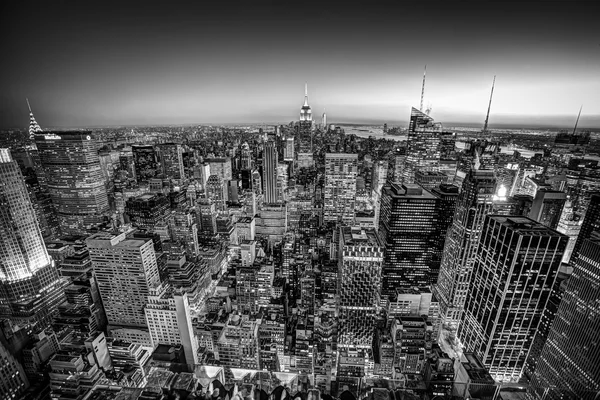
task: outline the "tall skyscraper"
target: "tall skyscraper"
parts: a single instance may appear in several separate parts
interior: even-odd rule
[[[397,288],[424,287],[429,285],[435,247],[440,247],[438,238],[443,235],[439,228],[438,219],[438,198],[418,185],[412,184],[398,185],[384,186],[382,191],[379,230],[380,238],[386,249],[382,276],[382,294],[389,296],[395,295]],[[442,252],[439,248],[437,253]]]
[[[585,240],[590,238],[594,231],[600,231],[600,193],[597,193],[590,196],[590,199],[587,211],[583,220],[579,234],[575,243],[571,257],[573,259],[577,259],[578,254],[582,247]]]
[[[108,197],[98,155],[97,143],[90,133],[73,131],[74,132],[55,132],[35,135],[35,139],[42,165],[46,173],[48,188],[57,213],[62,234],[80,234],[85,233],[88,227],[102,222],[109,211]]]
[[[159,145],[161,164],[163,173],[169,178],[176,180],[181,180],[185,179],[185,175],[183,161],[183,150],[181,144],[169,143]]]
[[[496,381],[517,382],[521,377],[534,337],[555,283],[564,251],[569,238],[529,218],[524,217],[490,215],[486,217],[474,259],[472,273],[467,292],[461,323],[458,329],[458,337],[466,350],[477,354]]]
[[[596,399],[600,390],[600,322],[600,240],[600,234],[596,233],[582,242],[578,255],[573,261],[573,272],[567,281],[565,291],[547,339],[538,361],[531,385],[531,391],[537,399]]]
[[[406,159],[403,174],[404,183],[414,183],[415,176],[415,172],[419,170],[432,172],[438,170],[440,159],[445,157],[443,153],[454,147],[453,139],[454,135],[443,132],[441,124],[435,122],[431,117],[415,108],[412,108],[408,131]]]
[[[469,285],[469,279],[477,249],[477,245],[485,216],[490,212],[496,184],[493,170],[471,170],[463,183],[463,188],[457,201],[452,225],[447,236],[437,284],[434,288],[434,292],[440,303],[440,312],[444,325],[453,332],[457,327],[460,319]]]
[[[8,319],[15,328],[38,323],[43,329],[52,321],[52,317],[58,306],[64,299],[64,293],[57,270],[47,252],[31,201],[18,165],[12,158],[8,149],[0,149],[0,237],[0,313],[0,317]]]
[[[309,148],[312,153],[312,111],[308,103],[308,86],[306,83],[304,86],[304,103],[300,109],[300,120],[298,123],[298,131],[300,138],[302,147],[307,150],[309,150]]]
[[[264,144],[263,163],[263,176],[262,180],[264,189],[264,203],[269,204],[273,204],[278,203],[277,186],[277,168],[278,164],[277,157],[277,150],[273,141],[269,141]]]
[[[104,306],[109,325],[123,327],[147,329],[146,320],[144,310],[146,306],[150,290],[158,288],[160,284],[159,272],[152,239],[146,238],[128,238],[125,232],[117,236],[103,233],[98,233],[89,237],[86,241],[92,262],[99,290]]]
[[[356,192],[356,184],[358,173],[358,154],[325,153],[325,177],[324,200],[324,221],[336,221],[340,220],[345,223],[352,224],[354,219]]]
[[[340,232],[340,248],[338,284],[339,290],[339,327],[338,346],[346,348],[370,350],[372,345],[375,326],[375,319],[380,309],[380,295],[384,248],[374,230],[363,230],[357,227],[341,227]]]

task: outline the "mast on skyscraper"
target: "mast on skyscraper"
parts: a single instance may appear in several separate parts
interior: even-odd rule
[[[495,77],[494,75],[493,82],[490,97],[487,114],[486,113],[486,117],[483,129],[483,133],[487,132],[489,117],[491,106],[494,88],[496,75]]]
[[[574,136],[578,125],[578,123],[581,113],[582,109],[582,106],[581,106],[579,111],[578,116],[576,120],[575,126],[574,127],[572,135],[573,134]]]
[[[27,105],[30,112],[29,136],[30,139],[33,139],[35,134],[43,131],[35,119],[32,112],[28,98],[26,98]]]
[[[423,111],[424,90],[425,86],[426,72],[426,66],[425,64],[424,71],[424,72],[422,84],[422,90],[421,95],[420,106],[419,110],[422,111]]]

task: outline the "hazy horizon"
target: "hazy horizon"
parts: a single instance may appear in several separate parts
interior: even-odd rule
[[[411,106],[419,107],[424,64],[428,66],[423,108],[432,105],[432,117],[445,125],[484,124],[493,76],[497,76],[490,116],[490,127],[510,125],[573,128],[581,104],[583,109],[579,125],[582,129],[600,127],[600,47],[592,4],[583,3],[567,8],[557,3],[518,3],[518,13],[513,3],[494,3],[492,12],[488,3],[416,3],[388,2],[368,4],[347,2],[343,8],[319,3],[286,4],[259,1],[237,5],[206,4],[149,6],[140,2],[84,4],[76,2],[42,3],[34,6],[18,3],[2,4],[1,48],[5,61],[0,81],[0,128],[25,128],[28,123],[27,96],[39,125],[47,127],[196,124],[213,122],[234,124],[297,120],[304,95],[304,83],[308,81],[309,99],[315,123],[326,110],[329,121],[398,125],[408,120]]]

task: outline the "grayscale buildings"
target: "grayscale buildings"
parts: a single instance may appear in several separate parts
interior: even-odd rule
[[[341,221],[347,224],[352,224],[354,220],[354,208],[356,196],[356,184],[358,173],[358,154],[347,154],[327,153],[325,156],[325,180],[323,217],[324,221]]]
[[[526,359],[554,286],[568,238],[561,234],[529,218],[491,215],[486,217],[473,263],[471,278],[468,286],[461,323],[458,330],[458,338],[463,344],[465,349],[478,355],[494,379],[501,382],[518,382],[522,375]]]

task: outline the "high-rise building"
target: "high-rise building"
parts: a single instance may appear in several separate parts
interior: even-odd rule
[[[183,150],[181,144],[170,143],[159,145],[159,151],[162,169],[163,173],[169,178],[176,180],[183,180],[185,176],[183,161]]]
[[[231,158],[226,157],[224,158],[207,158],[203,161],[209,165],[211,175],[216,175],[224,182],[231,180],[233,178],[232,171]]]
[[[108,197],[98,155],[97,143],[90,133],[73,131],[74,132],[60,132],[37,134],[35,140],[46,176],[49,190],[53,203],[56,208],[62,234],[80,234],[85,233],[87,228],[103,222],[109,211]]]
[[[532,343],[555,283],[564,251],[568,241],[567,237],[529,218],[523,217],[488,215],[483,226],[473,264],[471,277],[460,325],[458,329],[458,337],[466,350],[477,354],[496,381],[517,382],[521,378]]]
[[[325,173],[324,206],[323,214],[324,221],[337,221],[341,220],[345,223],[352,224],[354,220],[356,193],[356,184],[358,173],[358,154],[350,154],[326,153],[325,158]]]
[[[18,398],[23,395],[25,391],[29,388],[29,383],[22,366],[5,347],[0,341],[0,356],[3,361],[0,365],[0,398],[5,399],[11,399]]]
[[[375,328],[375,320],[380,310],[380,291],[381,285],[384,248],[374,230],[365,230],[355,227],[340,227],[339,256],[339,321],[338,346],[348,348],[371,350]]]
[[[412,107],[408,132],[406,158],[403,174],[404,183],[415,183],[415,172],[419,170],[434,172],[438,170],[440,159],[446,156],[444,152],[453,147],[453,135],[443,132],[441,124],[437,123],[428,115]]]
[[[299,127],[299,136],[304,146],[302,147],[308,150],[309,148],[312,153],[312,112],[311,108],[308,103],[308,98],[307,85],[305,85],[305,94],[304,103],[300,110]],[[307,141],[310,141],[310,147],[308,147]]]
[[[125,233],[114,235],[99,233],[89,237],[86,241],[94,269],[95,274],[109,325],[146,329],[147,327],[144,310],[150,290],[157,288],[160,284],[159,272],[154,247],[153,240],[146,238],[128,238]]]
[[[189,302],[187,294],[171,290],[151,290],[145,310],[146,319],[152,342],[155,347],[161,344],[172,345],[176,345],[181,344],[184,350],[185,358],[187,364],[198,364],[197,340],[194,334],[191,319],[191,314]]]
[[[263,157],[263,175],[262,179],[264,192],[264,204],[273,204],[278,203],[277,186],[277,168],[278,164],[277,157],[277,150],[273,141],[265,142]]]
[[[153,231],[157,225],[165,223],[171,212],[169,199],[165,196],[161,194],[153,194],[147,193],[140,196],[128,199],[125,203],[125,213],[133,226],[141,229]]]
[[[9,320],[16,326],[39,324],[43,328],[50,323],[58,305],[64,300],[64,294],[59,276],[54,264],[47,252],[31,201],[18,165],[12,158],[8,149],[0,149],[0,233],[2,238],[0,245],[0,316]]]
[[[582,247],[585,240],[590,238],[594,231],[600,231],[600,193],[597,193],[590,196],[589,204],[584,218],[582,222],[580,231],[576,241],[571,255],[572,259],[576,259]]]
[[[289,137],[285,139],[284,157],[284,161],[294,161],[295,149],[294,137]]]
[[[396,288],[423,287],[430,285],[431,281],[431,268],[438,270],[439,266],[432,266],[434,253],[440,253],[441,249],[439,238],[443,233],[439,230],[438,217],[438,198],[416,184],[407,184],[400,186],[396,184],[383,187],[379,225],[379,234],[382,242],[385,246],[385,258],[382,274],[382,294],[389,296],[395,294]],[[438,247],[437,252],[433,247]]]
[[[153,145],[134,145],[132,148],[132,152],[135,169],[135,174],[138,183],[147,183],[151,179],[156,177],[160,172],[160,165],[157,151]]]
[[[595,399],[600,391],[600,329],[600,289],[600,235],[596,234],[583,241],[577,256],[572,262],[574,271],[567,281],[565,291],[547,339],[538,361],[531,385],[531,391],[537,399]]]
[[[438,281],[434,288],[434,292],[440,303],[440,309],[442,320],[445,326],[452,331],[456,329],[459,323],[469,285],[469,280],[480,234],[485,216],[490,212],[496,185],[493,170],[471,170],[463,183],[463,187],[456,204],[456,209],[451,227],[448,232],[441,263]]]

